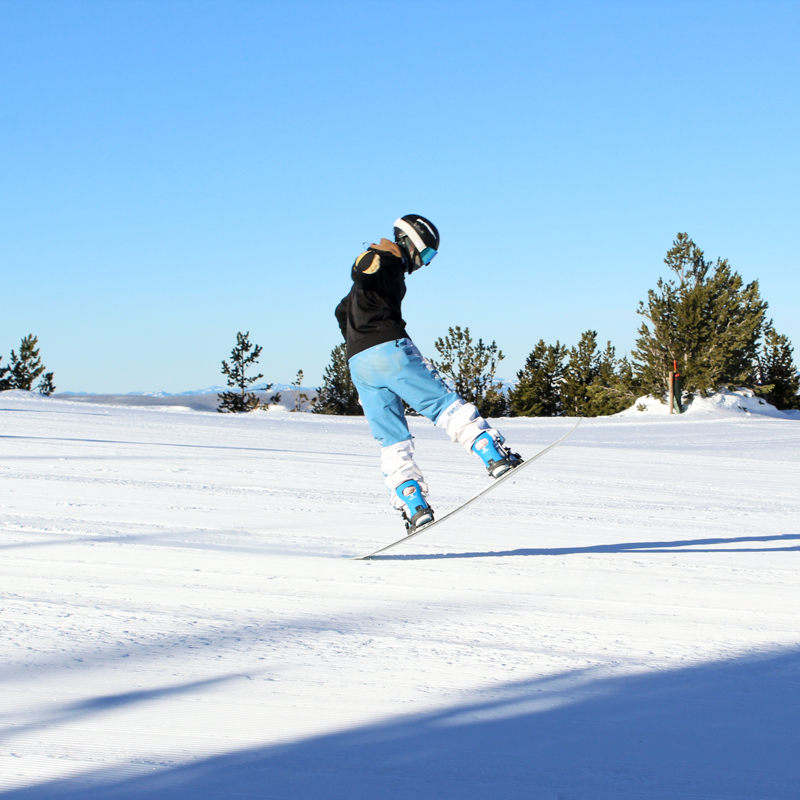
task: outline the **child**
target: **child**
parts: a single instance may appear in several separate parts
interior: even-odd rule
[[[433,511],[427,502],[428,487],[413,457],[414,444],[405,419],[403,401],[447,432],[452,441],[459,443],[482,460],[491,476],[496,478],[522,463],[521,458],[503,446],[504,438],[481,417],[476,407],[448,388],[431,363],[420,353],[407,334],[401,312],[402,301],[406,293],[405,276],[430,263],[439,250],[440,238],[436,228],[427,218],[411,214],[398,219],[394,225],[394,243],[384,238],[357,257],[351,271],[353,287],[336,308],[336,316],[345,339],[350,372],[373,435],[381,443],[381,464],[393,506],[402,511],[408,534],[433,521]]]

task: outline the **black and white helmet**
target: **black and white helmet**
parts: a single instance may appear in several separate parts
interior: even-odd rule
[[[440,238],[439,233],[435,225],[427,219],[419,215],[410,214],[397,219],[394,224],[395,242],[405,250],[408,257],[408,273],[412,272],[424,265],[428,265],[438,252],[440,244]]]

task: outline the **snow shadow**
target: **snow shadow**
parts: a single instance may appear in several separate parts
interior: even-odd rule
[[[800,794],[800,649],[777,653],[708,663],[679,669],[624,676],[579,672],[510,684],[475,701],[283,745],[254,748],[155,771],[142,767],[140,776],[121,778],[110,769],[0,793],[4,800],[154,800],[240,798],[267,800],[432,800],[501,798],[505,800],[671,800],[795,800]]]
[[[686,552],[696,553],[717,552],[777,552],[800,551],[800,534],[778,534],[762,536],[746,536],[736,537],[606,544],[577,547],[553,548],[522,548],[513,550],[454,553],[424,554],[397,554],[373,556],[369,559],[375,561],[388,560],[426,560],[526,556],[556,556],[603,553],[631,553]],[[766,542],[787,543],[787,546],[750,547],[724,547],[719,545],[731,545]]]
[[[126,707],[184,694],[196,693],[213,686],[225,683],[238,678],[245,678],[244,674],[234,674],[153,689],[127,692],[101,696],[66,704],[32,715],[33,719],[21,725],[0,726],[0,742],[22,733],[27,733],[41,729],[46,729],[59,724],[65,724],[110,711],[122,709]]]

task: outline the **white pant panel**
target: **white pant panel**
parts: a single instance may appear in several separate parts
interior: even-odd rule
[[[413,457],[414,449],[413,440],[406,440],[389,446],[381,448],[381,462],[382,470],[385,476],[385,483],[391,494],[391,502],[394,507],[400,509],[405,507],[395,490],[401,484],[409,480],[415,480],[419,483],[423,496],[427,496],[428,488],[423,476]]]
[[[497,440],[502,442],[503,440],[499,433],[494,429],[482,418],[474,404],[460,400],[455,402],[445,410],[437,421],[437,427],[444,427],[452,442],[460,443],[469,453],[475,440],[482,432],[488,432]]]

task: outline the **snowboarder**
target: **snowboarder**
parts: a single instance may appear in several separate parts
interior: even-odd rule
[[[414,444],[405,419],[403,401],[447,432],[450,438],[481,459],[492,477],[496,478],[521,463],[521,458],[504,446],[504,438],[482,418],[476,406],[465,401],[447,386],[431,363],[422,355],[407,334],[400,307],[406,291],[405,276],[430,263],[439,251],[440,239],[437,228],[423,216],[409,214],[394,222],[394,242],[383,238],[356,258],[351,271],[353,287],[336,308],[336,317],[345,339],[349,368],[373,436],[381,445],[381,464],[393,506],[402,512],[408,534],[433,521],[433,511],[426,499],[428,487],[414,459]]]

